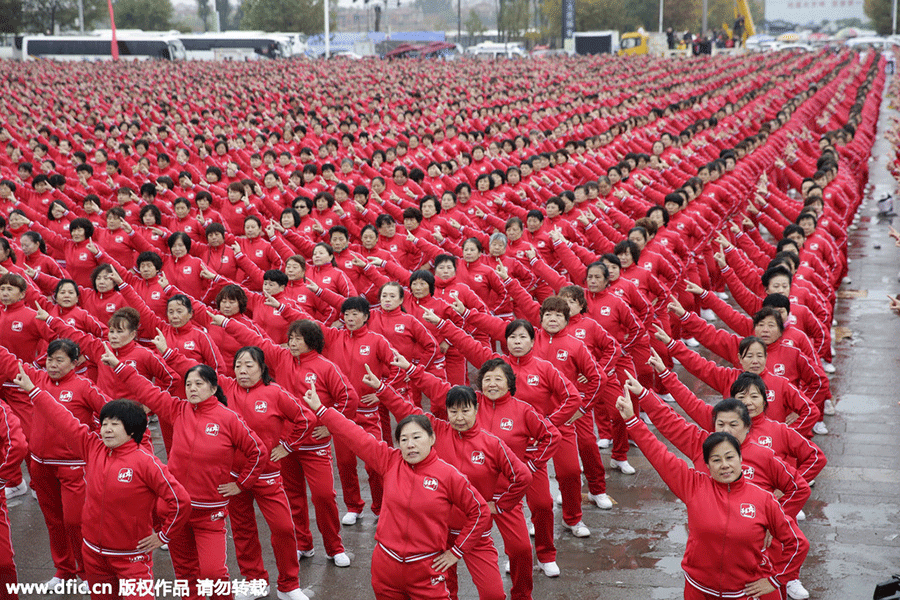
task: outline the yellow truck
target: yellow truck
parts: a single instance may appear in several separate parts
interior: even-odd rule
[[[662,54],[667,50],[666,34],[652,33],[630,32],[621,35],[618,53],[619,56],[652,54],[657,55]]]

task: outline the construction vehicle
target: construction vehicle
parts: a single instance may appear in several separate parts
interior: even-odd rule
[[[744,26],[739,45],[743,46],[748,38],[756,34],[753,18],[747,0],[734,0],[734,12],[735,22],[741,15],[744,19]],[[722,27],[730,39],[735,37],[731,27],[723,22]]]

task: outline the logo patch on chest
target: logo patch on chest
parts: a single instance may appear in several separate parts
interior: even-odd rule
[[[752,519],[756,517],[756,509],[754,505],[749,503],[742,503],[740,509],[740,515],[743,517]]]
[[[133,469],[129,468],[122,468],[119,472],[117,477],[117,481],[121,483],[130,483],[133,478]]]
[[[205,426],[205,434],[212,436],[217,436],[219,432],[219,424],[210,423]]]
[[[436,491],[438,488],[438,479],[431,477],[426,477],[423,481],[423,486],[427,489],[431,491]]]

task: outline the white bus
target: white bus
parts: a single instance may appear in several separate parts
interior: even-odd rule
[[[13,57],[22,60],[43,59],[67,61],[90,61],[111,60],[111,34],[76,36],[22,36],[15,39],[13,51]],[[170,36],[150,33],[140,34],[128,34],[117,36],[117,42],[119,57],[125,60],[148,60],[152,59],[167,60],[182,60],[186,58],[184,47],[178,38]]]
[[[218,33],[184,34],[178,36],[185,49],[188,59],[195,60],[257,60],[267,58],[290,58],[293,54],[293,44],[288,35],[274,34],[269,34],[258,32],[245,32],[230,31]]]

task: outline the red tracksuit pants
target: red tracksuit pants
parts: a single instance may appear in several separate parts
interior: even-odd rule
[[[357,469],[357,456],[351,451],[347,445],[337,438],[334,438],[334,448],[338,471],[342,487],[344,502],[348,512],[362,513],[366,503],[362,499]],[[372,510],[377,516],[380,512],[383,493],[382,478],[380,474],[366,465],[365,467],[372,497]],[[377,439],[382,439],[382,431],[378,411],[363,413],[358,412],[354,420],[362,429],[369,433]]]
[[[605,471],[597,444],[597,439],[594,427],[595,423],[593,411],[589,411],[574,423],[576,433],[578,450],[590,494],[602,494],[606,492]],[[579,502],[580,500],[580,480],[579,482]]]
[[[703,592],[687,582],[685,582],[684,596],[684,600],[721,600],[721,596]],[[783,600],[787,597],[784,592],[784,588],[779,588],[774,591],[766,595],[755,598],[744,596],[734,600]]]
[[[521,501],[516,507],[506,512],[493,515],[493,519],[502,537],[504,544],[504,551],[510,562],[510,573],[512,584],[510,595],[511,600],[532,600],[533,582],[533,570],[532,547],[525,520]]]
[[[450,596],[447,585],[447,573],[438,571],[431,566],[438,554],[413,562],[401,562],[394,559],[376,543],[371,562],[371,581],[376,600],[449,600]]]
[[[582,521],[581,494],[581,466],[579,462],[577,436],[574,425],[563,425],[558,428],[561,434],[561,442],[552,460],[556,478],[562,497],[562,509],[564,522],[569,525],[574,525]],[[551,517],[549,524],[552,536],[553,521]],[[539,525],[535,523],[536,529]]]
[[[8,512],[5,495],[0,487],[0,600],[18,600],[18,595],[7,591],[7,584],[13,584],[17,583],[17,573],[14,558],[14,550],[11,541],[11,531]]]
[[[33,418],[33,406],[29,397],[16,385],[10,383],[0,386],[0,398],[6,402],[20,421],[26,440],[30,440],[30,436]],[[7,464],[0,472],[0,479],[6,480],[6,487],[16,487],[23,482],[21,464]],[[26,458],[25,465],[30,470],[30,459]]]
[[[505,600],[506,596],[503,586],[503,582],[498,567],[498,553],[493,543],[489,530],[479,539],[478,543],[464,554],[463,560],[477,590],[480,600]],[[457,564],[446,571],[447,579],[447,586],[450,596],[454,600],[458,599],[458,581]],[[448,538],[448,547],[452,545],[459,534],[451,532]]]
[[[296,541],[290,506],[279,473],[261,476],[253,488],[231,498],[229,504],[229,512],[238,565],[242,576],[248,580],[265,580],[268,584],[269,576],[262,559],[262,552],[254,507],[254,499],[270,529],[270,540],[278,571],[277,589],[286,593],[299,588],[299,566]]]
[[[170,553],[176,578],[189,581],[189,600],[200,600],[197,584],[199,579],[218,581],[230,581],[227,565],[227,544],[225,523],[228,511],[227,507],[209,509],[193,507],[188,522],[174,533],[169,544]],[[215,600],[232,600],[232,594],[214,594],[209,597]],[[162,513],[163,509],[161,505],[157,510]]]
[[[153,572],[153,561],[151,553],[117,556],[106,555],[98,553],[86,545],[82,545],[82,553],[85,559],[85,580],[90,584],[92,591],[99,592],[91,594],[91,600],[146,600],[155,598]],[[120,580],[128,580],[136,585],[120,588],[119,584]],[[107,594],[100,593],[105,583],[114,592]],[[138,585],[142,581],[147,582],[142,586]]]
[[[332,556],[344,552],[340,531],[340,523],[336,501],[330,446],[316,450],[301,450],[295,451],[279,461],[283,485],[289,500],[298,550],[307,551],[314,548],[310,525],[307,491],[307,484],[315,512],[317,527],[322,536],[327,556]]]
[[[599,437],[613,440],[612,451],[612,459],[619,461],[626,461],[629,448],[628,437],[624,421],[615,406],[617,399],[622,393],[622,387],[617,377],[611,377],[607,382],[606,386],[601,390],[601,401],[594,405],[594,414]]]
[[[543,563],[555,562],[556,558],[556,550],[553,539],[553,499],[550,492],[549,479],[546,466],[544,466],[532,474],[532,482],[526,491],[525,498],[531,513],[531,520],[535,528],[534,546],[538,560]]]
[[[32,459],[30,468],[31,476],[31,486],[35,491],[49,534],[51,556],[56,570],[54,576],[64,579],[73,579],[76,575],[83,576],[85,570],[82,554],[82,514],[86,493],[83,466],[58,466],[42,464]]]

